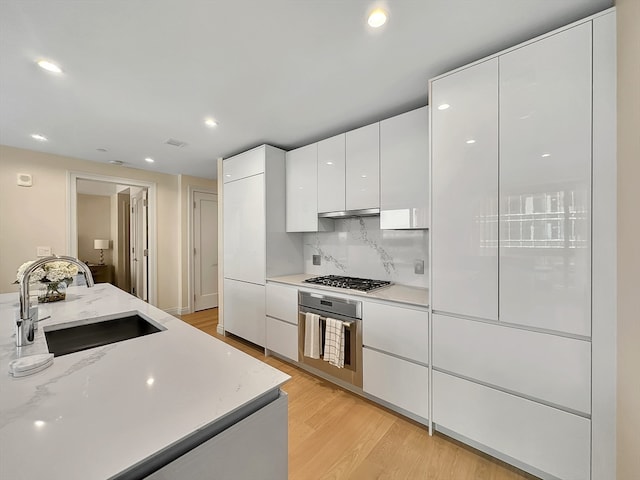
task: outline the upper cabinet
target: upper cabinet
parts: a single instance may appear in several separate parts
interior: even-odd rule
[[[429,167],[428,163],[429,147],[429,111],[427,106],[393,117],[380,122],[380,229],[424,229],[429,227]]]
[[[343,211],[346,209],[345,198],[346,193],[345,184],[345,176],[346,172],[345,161],[346,157],[345,148],[345,140],[346,134],[343,133],[321,141],[317,143],[318,163],[317,171],[318,177],[318,212],[321,213]]]
[[[318,144],[316,143],[287,152],[286,156],[286,232],[311,232],[333,230],[332,220],[318,218],[318,177],[317,172]]]
[[[379,123],[375,123],[346,133],[346,210],[355,210],[376,209],[380,208],[379,181],[380,170]]]
[[[500,56],[500,166],[499,173],[500,195],[500,245],[499,249],[500,321],[588,336],[591,332],[591,230],[592,68],[592,25],[584,23]]]
[[[431,241],[432,245],[432,308],[440,312],[493,320],[498,320],[498,251],[497,247],[498,229],[497,221],[498,185],[498,60],[494,58],[437,79],[431,83],[432,199]]]

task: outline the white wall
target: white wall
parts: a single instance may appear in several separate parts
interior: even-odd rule
[[[0,145],[0,293],[16,291],[17,287],[12,285],[17,267],[25,261],[36,258],[36,246],[51,246],[55,254],[67,254],[66,238],[69,221],[67,217],[67,175],[69,171],[127,178],[157,183],[158,306],[163,310],[177,311],[182,297],[179,280],[182,274],[181,200],[178,176],[156,173],[49,154]],[[16,173],[30,173],[33,177],[33,187],[20,187],[16,185]]]
[[[617,479],[622,480],[635,480],[640,478],[640,0],[617,0],[617,31],[618,99],[617,103],[618,119],[618,290],[618,339],[617,418]]]

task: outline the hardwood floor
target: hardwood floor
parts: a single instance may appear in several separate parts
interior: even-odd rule
[[[213,309],[181,316],[184,321],[270,365],[293,377],[283,388],[289,394],[289,480],[335,479],[418,479],[441,480],[499,480],[536,479],[530,475],[440,434],[429,435],[425,427],[274,357],[265,357],[261,349],[236,337],[225,337],[217,334],[218,310]]]

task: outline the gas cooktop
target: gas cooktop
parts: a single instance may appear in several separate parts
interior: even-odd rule
[[[369,292],[383,288],[392,285],[392,282],[388,281],[367,279],[332,275],[315,277],[303,281],[305,282],[318,285],[341,288],[356,290],[365,292]]]

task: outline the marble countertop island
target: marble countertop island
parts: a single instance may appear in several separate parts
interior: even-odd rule
[[[396,284],[370,292],[365,292],[342,288],[337,288],[314,284],[304,283],[304,280],[318,276],[310,274],[293,274],[268,278],[269,282],[279,283],[296,286],[310,291],[317,290],[322,290],[336,294],[350,296],[357,296],[363,299],[369,299],[386,301],[422,307],[429,307],[429,289]]]
[[[178,319],[108,284],[98,284],[93,288],[69,287],[66,301],[40,305],[39,317],[51,316],[39,323],[34,344],[19,349],[15,346],[14,319],[18,310],[18,294],[0,294],[0,478],[16,480],[136,478],[135,471],[180,448],[196,436],[226,422],[272,394],[276,394],[289,376],[190,326]],[[8,374],[8,362],[21,356],[48,352],[43,330],[46,326],[117,314],[123,312],[137,312],[164,329],[160,332],[55,358],[52,366],[30,376],[14,378]]]

